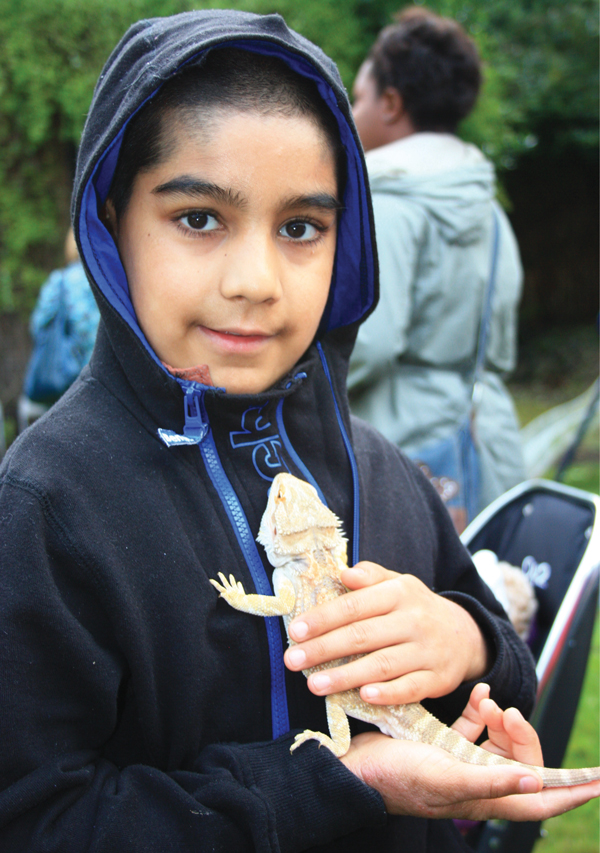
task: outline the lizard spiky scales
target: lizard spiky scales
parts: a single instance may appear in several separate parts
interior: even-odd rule
[[[345,540],[340,530],[341,522],[320,500],[315,489],[311,485],[288,474],[280,474],[274,479],[257,539],[265,548],[268,558],[275,569],[273,575],[274,596],[246,594],[241,584],[232,576],[228,579],[219,572],[220,581],[210,581],[230,605],[241,611],[261,616],[282,615],[287,630],[290,620],[316,605],[348,592],[341,580],[341,572],[347,565]],[[308,739],[316,739],[339,756],[344,755],[350,746],[349,716],[375,725],[384,733],[395,738],[437,745],[464,763],[483,765],[514,764],[518,763],[482,749],[441,723],[419,703],[391,706],[370,705],[362,700],[358,690],[354,689],[325,697],[330,736],[319,732],[306,731],[297,736],[292,751]],[[600,767],[574,770],[534,767],[547,787],[574,785],[600,779]],[[306,677],[312,672],[336,666],[350,658],[304,671]]]

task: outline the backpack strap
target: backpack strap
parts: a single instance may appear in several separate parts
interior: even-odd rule
[[[471,389],[471,413],[475,409],[478,399],[479,380],[483,369],[487,339],[491,321],[492,304],[497,275],[500,236],[499,231],[499,216],[497,210],[493,206],[493,227],[490,272],[484,296],[481,320],[480,324],[477,349]]]

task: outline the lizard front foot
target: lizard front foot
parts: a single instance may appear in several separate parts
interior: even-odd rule
[[[236,609],[241,609],[247,597],[243,586],[241,582],[236,581],[235,577],[231,574],[228,580],[223,573],[219,571],[218,575],[220,579],[221,583],[213,579],[209,579],[210,583],[217,589],[220,594],[230,605]]]
[[[236,581],[234,576],[231,574],[228,581],[223,572],[218,572],[221,583],[213,579],[209,579],[211,584],[216,588],[229,605],[238,610],[243,612],[265,617],[287,615],[292,612],[295,601],[295,593],[292,583],[284,578],[280,585],[278,596],[273,596],[257,594],[246,594],[242,583]]]

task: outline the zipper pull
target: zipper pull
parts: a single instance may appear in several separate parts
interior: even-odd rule
[[[175,446],[200,444],[208,433],[209,425],[203,418],[202,396],[204,392],[198,392],[191,386],[185,389],[184,402],[184,410],[185,422],[182,436],[171,430],[159,428],[158,433],[162,441],[169,447]]]
[[[202,414],[202,392],[196,392],[191,388],[187,388],[184,398],[184,409],[185,415],[184,436],[193,439],[193,443],[200,443],[204,438],[208,431],[208,423],[204,422]]]
[[[285,385],[285,390],[289,390],[293,385],[300,384],[303,380],[307,378],[307,374],[304,372],[299,372],[293,376],[291,380]]]

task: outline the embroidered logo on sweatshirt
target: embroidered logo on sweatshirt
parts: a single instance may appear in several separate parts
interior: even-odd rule
[[[271,421],[263,416],[264,406],[249,408],[242,414],[241,429],[237,431],[231,431],[229,435],[232,448],[252,447],[252,459],[254,467],[261,478],[271,482],[279,472],[289,472],[289,469],[281,455],[282,442],[276,426],[272,425]]]

